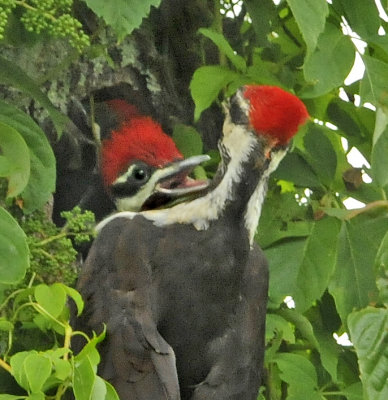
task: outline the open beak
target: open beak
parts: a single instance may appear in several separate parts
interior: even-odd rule
[[[211,158],[207,155],[198,155],[180,161],[174,162],[159,170],[158,173],[158,180],[155,186],[154,192],[146,201],[142,206],[142,210],[153,209],[166,204],[179,198],[188,196],[197,195],[203,192],[208,188],[209,184],[208,180],[199,180],[193,179],[188,176],[196,166],[197,166]]]

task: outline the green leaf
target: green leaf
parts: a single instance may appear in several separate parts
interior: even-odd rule
[[[94,384],[91,400],[105,400],[107,392],[107,389],[105,381],[101,378],[102,377],[97,376],[96,377]]]
[[[388,222],[386,218],[363,218],[360,216],[347,222],[343,222],[338,239],[337,259],[334,272],[329,284],[329,290],[335,301],[338,312],[343,322],[346,323],[348,315],[355,309],[366,307],[369,303],[377,300],[378,294],[375,280],[374,265],[378,247],[388,228]]]
[[[24,92],[39,102],[48,112],[52,120],[59,135],[60,135],[64,127],[69,121],[69,119],[55,108],[47,96],[43,94],[33,79],[32,79],[21,69],[15,63],[11,62],[0,56],[0,82],[6,85],[12,86]],[[0,111],[2,108],[1,104]]]
[[[247,67],[244,58],[237,54],[232,48],[228,42],[222,34],[206,28],[200,28],[198,32],[208,38],[217,46],[221,53],[222,53],[228,58],[238,71],[245,72]]]
[[[13,331],[14,327],[13,323],[3,318],[0,318],[0,331],[4,331],[8,332]]]
[[[84,302],[82,298],[82,297],[78,291],[70,287],[63,284],[58,284],[62,286],[68,296],[75,302],[77,309],[77,316],[79,316],[82,312],[84,308]]]
[[[321,182],[311,167],[306,161],[303,157],[295,152],[286,155],[286,156],[282,161],[277,169],[273,174],[274,178],[293,182],[296,186],[303,187],[318,188],[322,186]]]
[[[183,155],[186,158],[203,153],[203,143],[201,137],[195,128],[182,124],[176,124],[173,133],[172,137],[176,145]]]
[[[382,188],[388,184],[388,156],[387,158],[388,150],[388,115],[379,107],[376,112],[376,121],[375,128],[373,136],[373,144],[371,158],[371,171],[374,182]]]
[[[335,266],[337,236],[340,229],[340,222],[336,219],[328,217],[315,222],[311,234],[307,239],[303,251],[303,255],[298,273],[297,282],[297,290],[293,296],[295,301],[296,309],[301,312],[305,311],[312,305],[314,301],[319,299],[325,291]]]
[[[330,187],[335,176],[337,165],[337,156],[332,144],[328,138],[319,127],[312,127],[304,137],[304,145],[306,152],[306,159],[313,168],[315,174],[321,178],[322,183],[329,187]]]
[[[203,111],[209,107],[217,98],[220,91],[226,86],[235,80],[240,78],[239,74],[224,67],[220,66],[203,66],[196,70],[191,81],[190,86],[191,94],[195,104],[195,110],[194,119],[197,121]]]
[[[326,0],[286,0],[292,12],[307,46],[307,56],[313,52],[317,45],[319,35],[323,32],[329,11],[328,5]]]
[[[373,2],[369,2],[364,0],[353,0],[350,2],[346,0],[338,0],[342,6],[345,13],[345,17],[347,21],[350,25],[353,31],[354,31],[364,39],[368,39],[377,36],[381,23],[378,10],[376,6]]]
[[[50,360],[46,357],[42,355],[38,354],[29,354],[24,360],[24,368],[31,392],[34,393],[39,392],[42,388],[44,384],[51,374],[51,364]]]
[[[266,343],[267,343],[274,338],[277,332],[281,338],[286,341],[290,343],[295,343],[295,335],[292,327],[290,323],[285,319],[281,316],[276,314],[268,313],[266,317]]]
[[[66,380],[71,374],[72,372],[72,367],[69,361],[61,359],[56,359],[53,361],[54,371],[55,377],[62,381]]]
[[[45,394],[42,392],[35,392],[37,393],[32,393],[25,399],[28,400],[45,400],[46,398]]]
[[[368,307],[366,309],[350,314],[348,320],[351,340],[356,350],[361,374],[361,378],[366,396],[366,400],[384,400],[388,398],[388,348],[387,344],[388,340],[388,309],[379,309]]]
[[[66,293],[61,284],[55,283],[53,285],[49,286],[45,284],[41,284],[36,287],[34,294],[37,301],[43,308],[55,318],[57,318],[62,312],[66,304]]]
[[[38,353],[34,350],[32,351],[25,351],[17,353],[12,356],[10,360],[10,365],[12,369],[12,375],[13,375],[15,379],[22,388],[26,390],[29,390],[29,385],[28,381],[24,367],[24,362],[26,358],[32,354],[36,354]]]
[[[244,3],[252,20],[252,25],[256,35],[259,45],[263,47],[269,43],[267,37],[271,30],[271,22],[275,19],[277,15],[277,11],[273,1],[269,0],[263,0],[259,2],[252,0],[245,0]]]
[[[360,86],[360,94],[362,102],[370,102],[377,107],[388,107],[388,64],[375,58],[364,55],[363,59],[365,66],[365,73]]]
[[[85,358],[88,358],[91,364],[94,368],[96,368],[100,361],[100,356],[96,348],[97,344],[104,340],[106,334],[105,327],[104,328],[103,332],[99,335],[94,337],[86,344],[80,352],[80,353],[76,355],[75,360],[79,361]]]
[[[91,10],[98,16],[104,19],[105,22],[114,30],[118,37],[119,41],[120,41],[141,25],[143,19],[149,14],[151,6],[158,7],[161,1],[162,0],[132,0],[129,2],[126,0],[116,0],[113,7],[111,3],[104,0],[85,0],[86,3]]]
[[[287,383],[291,386],[296,386],[301,385],[305,387],[310,389],[310,391],[315,389],[317,385],[317,377],[315,369],[312,363],[306,358],[300,355],[292,353],[279,353],[274,360],[278,366],[280,370],[280,376],[283,381]]]
[[[105,383],[107,391],[106,395],[105,400],[120,400],[118,395],[115,389],[109,382],[105,381]]]
[[[14,107],[0,100],[0,121],[16,129],[23,138],[27,145],[30,153],[30,176],[28,184],[21,194],[24,201],[23,208],[25,212],[30,212],[36,209],[40,209],[47,202],[55,188],[56,171],[55,158],[51,147],[44,133],[40,128],[28,115]]]
[[[306,60],[303,68],[306,81],[311,85],[302,91],[299,96],[303,98],[316,97],[320,96],[343,84],[353,65],[355,56],[355,49],[349,37],[344,35],[341,30],[328,22],[324,32],[320,35],[316,49]]]
[[[271,267],[271,271],[269,285],[269,289],[270,301],[275,304],[281,304],[287,295],[293,295],[296,289],[296,283],[298,274],[299,266],[302,260],[305,241],[304,239],[299,239],[295,240],[282,242],[265,250],[265,254]]]
[[[23,138],[15,129],[8,125],[0,122],[0,166],[3,166],[0,170],[0,177],[8,177],[8,188],[7,197],[15,197],[20,194],[27,185],[30,175],[30,157],[29,150]],[[4,170],[4,164],[6,167]]]
[[[0,400],[12,400],[25,399],[25,397],[23,394],[22,396],[18,395],[2,394],[0,394]]]
[[[380,244],[376,257],[375,261],[376,281],[377,286],[379,290],[379,296],[380,300],[384,303],[387,308],[388,306],[388,231],[384,237]]]
[[[10,284],[14,284],[20,281],[25,275],[26,271],[29,267],[29,251],[24,231],[20,227],[11,215],[7,211],[0,207],[0,277],[0,283]]]
[[[364,400],[362,383],[361,382],[357,382],[342,390],[342,394],[343,392],[347,399],[348,400]]]
[[[73,389],[76,400],[90,400],[93,392],[94,382],[95,384],[96,376],[94,370],[89,358],[85,357],[75,363],[73,383]]]

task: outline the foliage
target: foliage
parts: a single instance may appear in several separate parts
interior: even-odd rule
[[[276,5],[271,1],[246,1],[224,1],[222,7],[223,21],[234,22],[234,32],[239,31],[240,37],[228,36],[228,31],[215,26],[211,29],[202,29],[198,32],[218,48],[220,64],[204,65],[196,70],[190,86],[195,105],[195,118],[199,119],[202,112],[222,95],[228,95],[243,83],[278,84],[302,97],[309,110],[312,121],[297,135],[290,152],[274,175],[263,211],[256,238],[264,249],[270,263],[270,298],[267,328],[266,386],[260,395],[260,399],[386,399],[388,388],[387,337],[387,290],[388,180],[388,114],[387,103],[388,39],[382,28],[387,29],[387,22],[380,17],[374,2],[334,0],[330,4],[324,0],[314,1],[288,0]],[[358,55],[366,66],[364,76],[349,86],[344,83]],[[361,168],[354,168],[346,158],[354,147],[366,158]],[[348,333],[354,346],[339,345],[332,335]],[[346,203],[350,197],[361,201],[359,209],[347,210]],[[366,43],[365,51],[360,47],[358,37]],[[289,310],[284,299],[293,302]]]
[[[195,106],[194,121],[200,121],[204,111],[246,83],[279,85],[301,97],[309,109],[311,121],[296,137],[289,153],[272,177],[256,237],[270,261],[270,295],[267,322],[266,377],[259,399],[337,399],[341,400],[382,399],[387,397],[388,243],[387,195],[388,191],[388,110],[387,106],[388,56],[387,24],[373,1],[319,0],[222,0],[212,4],[213,24],[198,31],[202,63],[194,73],[190,87]],[[53,189],[55,170],[52,153],[42,131],[23,113],[6,104],[0,103],[0,177],[7,177],[7,210],[0,209],[0,247],[1,251],[0,280],[9,292],[2,309],[0,349],[5,371],[12,371],[24,394],[19,397],[0,395],[0,400],[15,398],[41,398],[54,381],[58,395],[69,385],[73,385],[77,398],[83,399],[100,391],[107,398],[114,398],[113,389],[94,374],[98,360],[95,345],[103,336],[94,337],[80,354],[74,355],[69,348],[68,339],[75,334],[70,328],[64,299],[69,295],[78,301],[76,293],[60,282],[46,281],[47,275],[37,287],[26,282],[13,293],[10,285],[21,284],[27,270],[35,272],[35,279],[40,278],[39,265],[58,270],[58,280],[63,279],[62,266],[73,263],[70,247],[62,241],[62,249],[53,247],[56,235],[65,238],[65,232],[56,230],[43,218],[42,209]],[[88,6],[114,30],[120,40],[138,26],[152,5],[158,5],[160,1],[114,0],[115,8],[103,7],[107,2],[87,0]],[[47,109],[60,132],[65,122],[56,112],[35,81],[14,65],[0,58],[0,81],[23,91]],[[192,126],[177,125],[173,135],[185,155],[197,154],[204,147]],[[5,41],[14,33],[11,19],[21,15],[26,2],[0,0],[0,27],[9,22],[4,33]],[[27,348],[17,349],[17,345],[25,342],[27,328],[31,332],[43,332],[49,339],[44,349],[41,338]],[[344,84],[356,59],[362,59],[366,72],[352,84]],[[347,158],[356,148],[364,158],[363,164],[354,168]],[[43,249],[51,255],[44,261],[38,260],[39,245],[42,241],[51,247]],[[352,344],[341,345],[333,338],[349,333]],[[362,202],[359,209],[346,209],[349,197]],[[211,176],[217,161],[216,155],[206,166],[206,172]],[[39,13],[24,22],[32,26]],[[33,374],[38,366],[44,373],[38,377]],[[50,256],[58,256],[56,265],[51,265]],[[59,8],[70,2],[55,2]],[[18,395],[14,388],[6,391]],[[203,169],[195,171],[202,177]],[[78,385],[85,379],[87,386]]]

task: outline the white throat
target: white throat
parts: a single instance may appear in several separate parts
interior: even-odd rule
[[[257,139],[254,133],[246,130],[245,126],[232,124],[228,115],[225,121],[223,132],[224,136],[221,144],[223,151],[228,153],[229,162],[219,184],[210,192],[206,195],[186,203],[182,203],[170,208],[161,210],[149,210],[138,213],[132,212],[120,212],[113,215],[100,222],[97,226],[97,232],[113,219],[121,217],[132,219],[137,215],[141,215],[156,225],[161,227],[172,224],[191,224],[198,230],[206,230],[211,222],[218,219],[224,212],[227,202],[231,198],[234,185],[243,179],[243,164],[248,161],[257,143]],[[276,167],[285,153],[282,156],[272,160],[268,168],[263,174],[257,187],[248,202],[243,216],[245,225],[249,233],[250,242],[252,245],[261,212],[262,206],[267,189],[267,181],[270,174]]]

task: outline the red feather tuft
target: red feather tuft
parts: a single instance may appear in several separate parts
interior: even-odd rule
[[[244,97],[250,100],[250,122],[255,131],[264,134],[269,135],[274,138],[277,144],[284,145],[295,135],[298,130],[299,126],[306,122],[309,116],[306,108],[302,101],[294,95],[278,87],[274,86],[245,85]]]
[[[154,121],[150,117],[142,116],[137,116],[123,123],[118,131],[112,131],[110,139],[103,141],[102,150],[102,173],[105,185],[110,186],[118,176],[125,171],[130,163],[135,160],[142,161],[150,165],[158,168],[176,160],[182,160],[183,156],[176,147],[174,142],[168,135],[164,133],[160,125]]]

